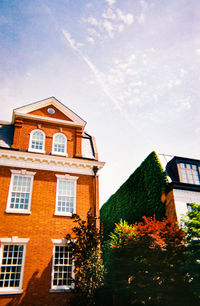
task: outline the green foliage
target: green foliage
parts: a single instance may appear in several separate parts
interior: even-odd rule
[[[112,248],[122,246],[126,244],[128,240],[136,236],[135,227],[136,226],[128,225],[129,224],[125,221],[124,221],[121,219],[119,223],[115,225],[114,231],[111,233],[110,234],[110,238],[108,242],[108,246]]]
[[[189,286],[190,279],[186,271],[181,268],[187,261],[187,257],[185,253],[186,248],[184,232],[170,219],[166,219],[159,221],[154,218],[144,218],[143,222],[130,226],[126,223],[121,222],[117,224],[113,234],[110,235],[110,263],[107,275],[107,284],[113,297],[113,306],[117,299],[117,305],[139,305],[166,306],[199,305],[199,301],[191,292]]]
[[[158,158],[155,152],[152,152],[135,171],[119,189],[116,193],[112,195],[106,203],[102,207],[100,213],[103,224],[104,236],[104,240],[107,240],[110,232],[114,230],[114,224],[119,222],[121,219],[125,220],[130,224],[141,221],[142,216],[151,216],[155,215],[157,219],[162,219],[165,215],[165,208],[164,203],[161,202],[161,194],[166,191],[167,185],[167,177],[161,166]]]
[[[184,225],[186,230],[187,236],[187,241],[188,245],[187,250],[188,262],[185,268],[187,271],[190,277],[190,283],[191,289],[200,300],[200,205],[194,203],[190,203],[191,211],[187,213],[187,217],[185,220]]]
[[[96,218],[92,216],[91,211],[89,211],[87,215],[87,222],[80,219],[79,215],[74,215],[75,220],[74,220],[77,224],[73,229],[74,236],[72,237],[69,233],[66,237],[68,241],[69,250],[72,252],[72,257],[75,263],[75,279],[73,280],[75,284],[75,291],[77,294],[77,298],[74,305],[94,305],[94,296],[97,289],[103,285],[104,269],[102,262],[100,250],[100,242],[102,236],[96,225]]]
[[[188,218],[185,224],[187,228],[188,241],[189,240],[195,238],[200,238],[200,205],[193,203],[192,203],[188,205],[190,205],[191,211],[187,213]]]

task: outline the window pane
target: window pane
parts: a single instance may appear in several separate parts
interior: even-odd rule
[[[70,286],[72,283],[72,257],[71,252],[68,251],[68,247],[66,246],[55,246],[55,250],[53,266],[53,281],[52,279],[53,286],[58,286],[56,287],[63,286]],[[63,259],[66,258],[67,258],[67,260]],[[55,258],[59,258],[58,260]]]
[[[198,169],[197,165],[189,164],[180,163],[180,167],[181,177],[182,178],[181,180],[183,183],[198,184],[199,186],[200,182],[200,181]]]
[[[34,131],[32,135],[31,148],[35,150],[43,150],[44,148],[44,134],[40,131]]]
[[[29,205],[30,199],[31,186],[31,182],[32,180],[30,176],[25,176],[15,175],[13,178],[13,183],[11,192],[10,207],[10,208],[14,209],[18,209],[27,210]]]
[[[3,251],[1,265],[0,282],[0,286],[1,288],[8,287],[13,287],[17,288],[20,284],[21,275],[22,263],[22,259],[20,263],[19,262],[19,248],[23,254],[24,250],[24,245],[4,245],[3,247]],[[8,258],[8,260],[5,259]]]
[[[53,147],[54,152],[62,153],[66,153],[66,137],[64,135],[60,134],[59,134],[55,136],[54,139],[54,149]]]

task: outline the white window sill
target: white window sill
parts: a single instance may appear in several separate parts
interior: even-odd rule
[[[65,213],[61,212],[55,212],[54,215],[57,216],[63,216],[64,218],[64,216],[68,217],[72,217],[73,214],[75,214],[75,212],[72,213],[68,212],[63,212]]]
[[[23,290],[21,289],[16,290],[18,289],[14,290],[3,290],[1,291],[0,289],[0,295],[15,294],[22,294],[23,292]]]
[[[50,293],[57,293],[62,292],[73,291],[74,289],[74,287],[67,287],[65,288],[54,288],[49,290]]]
[[[31,211],[26,210],[28,211],[17,209],[6,209],[6,213],[21,214],[25,214],[30,215],[31,213]]]
[[[46,152],[44,150],[40,150],[28,149],[28,152],[41,153],[45,154]]]
[[[59,152],[53,152],[52,150],[52,155],[63,156],[68,157],[68,154]]]

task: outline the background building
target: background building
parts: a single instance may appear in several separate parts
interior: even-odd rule
[[[77,213],[81,218],[85,218],[89,209],[93,211],[94,215],[99,216],[98,177],[98,171],[103,167],[104,163],[98,161],[98,155],[94,138],[84,131],[86,122],[60,102],[53,97],[15,109],[11,123],[0,122],[0,184],[1,188],[0,205],[0,240],[1,244],[0,253],[0,305],[16,305],[20,304],[29,305],[61,305],[69,301],[73,287],[71,279],[73,275],[73,264],[64,238],[67,233],[72,233],[73,223],[72,214]]]
[[[200,165],[200,160],[193,159],[162,154],[157,154],[153,151],[141,164],[121,187],[109,199],[101,208],[101,217],[104,229],[104,238],[107,239],[109,234],[114,228],[116,223],[121,219],[125,220],[131,224],[142,220],[142,216],[151,216],[155,215],[159,220],[167,216],[172,218],[176,221],[180,222],[182,216],[186,214],[192,202],[200,203],[200,177],[199,173]]]

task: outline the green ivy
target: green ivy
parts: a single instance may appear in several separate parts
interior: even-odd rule
[[[166,175],[159,161],[157,154],[153,151],[142,163],[121,187],[109,199],[102,207],[100,211],[100,214],[103,225],[104,235],[104,240],[106,240],[115,227],[115,223],[119,223],[120,219],[125,220],[130,224],[141,221],[142,217],[145,216],[149,217],[155,215],[157,219],[161,220],[165,215],[165,205],[161,201],[161,196],[162,192],[166,192],[168,180]]]

